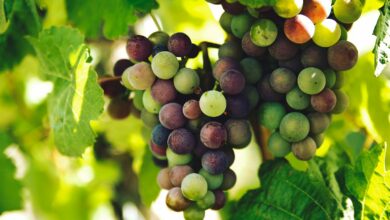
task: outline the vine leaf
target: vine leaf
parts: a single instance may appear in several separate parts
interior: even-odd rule
[[[385,151],[381,145],[375,145],[368,151],[364,151],[356,161],[355,166],[347,165],[339,171],[336,174],[343,193],[350,197],[353,203],[355,212],[355,219],[363,219],[362,217],[369,219],[389,219],[390,215],[390,173],[385,170]]]
[[[383,71],[389,61],[390,57],[390,27],[389,29],[390,23],[390,1],[385,1],[385,4],[380,11],[381,13],[380,17],[379,17],[377,25],[374,31],[374,33],[377,37],[376,44],[374,49],[375,57],[375,67],[376,65],[375,74],[377,76],[379,76]]]
[[[250,220],[261,219],[337,219],[340,215],[339,205],[333,194],[326,186],[318,169],[310,169],[306,172],[298,171],[293,169],[285,159],[279,159],[274,161],[268,161],[263,164],[260,169],[260,178],[262,186],[260,189],[250,191],[240,200],[231,219],[246,219]]]
[[[1,181],[0,186],[0,214],[5,211],[21,209],[22,207],[21,189],[22,187],[20,182],[14,178],[15,174],[16,168],[11,160],[4,154],[4,150],[12,143],[11,139],[5,134],[0,132],[0,177]]]
[[[276,2],[276,0],[239,0],[240,3],[249,7],[256,8],[258,8],[266,6],[273,6]]]
[[[157,2],[154,0],[113,0],[109,1],[105,0],[85,0],[81,1],[77,0],[66,0],[66,6],[69,20],[76,26],[84,32],[87,37],[95,38],[100,36],[102,27],[104,36],[111,39],[128,34],[128,25],[134,24],[137,19],[136,13],[146,13],[158,6]]]
[[[28,37],[35,50],[41,65],[43,74],[54,83],[54,88],[48,100],[48,108],[50,122],[54,135],[54,140],[57,147],[61,153],[71,156],[78,156],[82,154],[87,146],[93,145],[95,139],[95,135],[90,125],[90,121],[97,119],[102,112],[104,103],[103,96],[103,92],[97,82],[97,73],[91,68],[89,63],[90,59],[88,48],[83,44],[84,38],[81,33],[74,29],[66,27],[53,27],[42,31],[37,38]]]

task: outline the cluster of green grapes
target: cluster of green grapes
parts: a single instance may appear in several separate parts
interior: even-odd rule
[[[214,67],[214,77],[222,83],[224,75],[231,72],[244,77],[246,82],[245,91],[248,95],[251,108],[257,110],[260,124],[272,133],[268,138],[268,148],[274,157],[284,157],[291,152],[300,160],[310,160],[316,154],[316,149],[320,147],[324,139],[324,134],[330,123],[332,114],[337,114],[343,112],[348,104],[348,97],[340,90],[343,80],[343,71],[350,69],[357,63],[358,51],[352,43],[347,41],[347,29],[360,17],[363,7],[360,1],[328,0],[277,0],[273,7],[263,7],[258,9],[248,8],[235,1],[207,0],[214,4],[221,4],[225,11],[220,18],[220,25],[230,35],[219,51],[219,58]],[[241,80],[234,80],[234,85],[242,84]]]

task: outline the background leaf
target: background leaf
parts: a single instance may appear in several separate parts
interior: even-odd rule
[[[239,0],[240,3],[249,7],[255,8],[259,8],[265,6],[273,6],[276,2],[276,0]]]
[[[390,27],[389,29],[390,23],[390,1],[385,1],[385,4],[380,11],[381,13],[376,27],[374,33],[377,37],[377,39],[376,44],[374,49],[375,57],[375,66],[376,64],[375,74],[376,76],[380,75],[389,61],[390,59]]]

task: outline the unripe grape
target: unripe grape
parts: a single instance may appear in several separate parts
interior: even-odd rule
[[[292,146],[292,151],[293,153],[298,159],[306,161],[312,159],[315,155],[317,147],[315,142],[311,137],[307,137],[307,138],[299,142],[293,143]]]

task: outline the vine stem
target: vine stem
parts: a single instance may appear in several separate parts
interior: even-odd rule
[[[199,45],[200,49],[201,47],[203,63],[202,75],[204,76],[202,81],[204,84],[202,87],[204,91],[209,90],[213,87],[213,77],[211,73],[212,73],[212,67],[208,52],[208,48],[209,44],[208,42],[201,42]]]
[[[151,12],[149,13],[152,19],[158,30],[158,31],[162,31],[162,28],[154,14]]]

